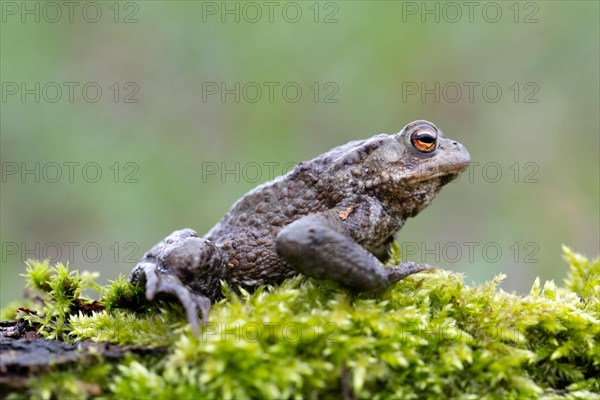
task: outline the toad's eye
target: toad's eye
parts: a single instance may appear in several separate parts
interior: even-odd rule
[[[422,128],[413,132],[410,137],[411,142],[415,149],[423,153],[430,153],[436,149],[437,133],[431,129]]]

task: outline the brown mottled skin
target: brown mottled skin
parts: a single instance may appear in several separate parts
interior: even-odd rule
[[[299,163],[289,174],[259,186],[238,200],[220,222],[200,239],[192,229],[175,231],[145,254],[132,273],[131,282],[145,284],[148,300],[161,293],[177,297],[184,306],[193,328],[198,331],[198,309],[205,322],[211,303],[221,297],[219,280],[226,280],[233,288],[242,287],[250,291],[263,284],[275,284],[300,273],[317,278],[334,280],[354,290],[369,291],[381,289],[411,274],[434,267],[408,262],[387,269],[380,265],[389,258],[388,252],[395,235],[408,217],[416,216],[430,202],[441,187],[455,178],[467,167],[470,155],[460,143],[442,137],[442,133],[431,122],[416,120],[394,135],[381,134],[368,139],[349,142],[311,160]]]

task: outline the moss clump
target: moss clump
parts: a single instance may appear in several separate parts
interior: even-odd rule
[[[39,262],[28,260],[26,264],[26,274],[22,275],[27,278],[27,287],[44,293],[44,318],[34,314],[25,317],[32,322],[38,323],[42,326],[38,332],[48,339],[65,339],[69,329],[67,322],[70,315],[85,305],[91,306],[94,302],[81,299],[82,292],[87,289],[100,289],[93,281],[100,274],[84,272],[80,275],[78,271],[69,271],[69,267],[59,263],[50,268],[49,261]]]
[[[101,299],[107,309],[63,317],[63,326],[48,322],[48,314],[60,316],[67,300],[54,294],[60,281],[80,288],[85,280],[60,268],[42,270],[43,263],[30,262],[29,281],[47,294],[45,305],[39,312],[46,315],[41,329],[49,336],[73,340],[109,341],[121,344],[143,344],[170,347],[167,355],[160,360],[132,357],[103,371],[93,393],[82,388],[78,395],[123,398],[307,398],[338,397],[345,391],[355,398],[435,398],[441,396],[468,398],[600,398],[600,259],[591,262],[565,248],[565,256],[570,265],[566,288],[557,288],[553,282],[535,282],[528,296],[519,296],[505,292],[497,287],[503,275],[481,286],[466,286],[461,275],[439,270],[433,273],[411,276],[381,293],[354,295],[334,284],[300,277],[288,280],[278,287],[263,287],[253,294],[236,295],[224,284],[226,299],[215,305],[200,336],[194,336],[179,305],[162,302],[149,306],[144,302],[142,290],[120,278],[102,290]],[[29,395],[53,394],[51,381],[46,376],[43,393],[32,383]],[[96,372],[74,368],[72,374],[88,374],[86,381]],[[81,302],[80,291],[72,290],[71,302]]]

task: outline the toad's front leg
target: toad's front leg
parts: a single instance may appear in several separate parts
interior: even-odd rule
[[[349,235],[343,221],[338,217],[337,213],[326,212],[306,216],[295,221],[283,229],[278,235],[276,241],[276,247],[277,253],[299,272],[315,278],[332,280],[357,291],[372,291],[382,289],[414,273],[435,269],[431,265],[408,262],[388,268],[383,268],[375,256],[354,241]]]
[[[200,323],[198,317],[198,310],[201,314],[202,322],[206,322],[212,301],[220,298],[220,279],[226,279],[227,271],[222,260],[220,250],[210,241],[197,237],[196,232],[190,229],[183,229],[172,233],[146,253],[138,263],[131,273],[130,280],[133,284],[141,284],[145,286],[145,292],[148,300],[153,300],[156,295],[164,295],[177,298],[183,306],[194,331],[198,334]]]

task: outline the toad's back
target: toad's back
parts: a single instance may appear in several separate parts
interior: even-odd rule
[[[277,283],[297,273],[278,256],[275,250],[275,239],[282,228],[296,220],[309,214],[327,210],[335,206],[340,194],[335,185],[332,172],[335,167],[335,162],[339,157],[352,151],[370,139],[346,143],[312,160],[299,163],[287,174],[257,187],[238,200],[221,220],[204,237],[217,245],[222,251],[229,273],[231,283],[250,289],[261,283]]]

